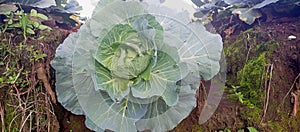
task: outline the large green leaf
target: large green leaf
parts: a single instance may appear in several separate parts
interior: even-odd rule
[[[78,101],[74,87],[72,77],[72,58],[75,46],[75,42],[77,37],[78,37],[78,33],[73,33],[69,35],[69,36],[64,42],[64,44],[60,45],[57,50],[56,52],[56,56],[55,60],[52,61],[51,64],[58,72],[56,74],[56,80],[60,80],[56,82],[56,92],[58,101],[68,110],[75,114],[83,114],[82,108],[81,107]]]
[[[260,11],[250,8],[238,8],[240,9],[236,9],[231,13],[235,14],[239,14],[239,16],[240,20],[241,20],[250,25],[258,18],[260,18],[262,15]]]
[[[176,89],[175,85],[177,81],[181,79],[181,73],[180,68],[178,62],[177,62],[167,54],[161,51],[158,52],[157,62],[154,68],[150,67],[150,79],[145,81],[142,77],[135,85],[132,86],[132,90],[133,96],[140,98],[148,98],[154,96],[160,96],[164,93],[167,88],[171,88]],[[174,86],[172,87],[169,86]]]
[[[188,86],[184,86],[180,91],[178,99],[178,103],[174,106],[171,107],[165,104],[165,102],[161,99],[158,100],[148,105],[148,109],[149,109],[143,118],[136,123],[136,125],[139,131],[146,130],[151,130],[154,132],[161,132],[167,130],[169,130],[173,128],[183,120],[182,116],[183,117],[184,117],[188,116],[191,111],[196,105],[195,90],[190,90],[192,89]]]
[[[14,12],[18,9],[16,5],[8,4],[0,4],[0,14],[4,14],[5,15],[11,13],[9,12]]]
[[[181,24],[180,20],[172,20],[177,17],[174,17],[171,16],[166,18],[157,18],[158,21],[163,21],[165,22],[163,26],[164,28],[164,43],[176,48],[179,56],[179,60],[184,63],[188,64],[188,71],[191,72],[199,73],[197,78],[202,77],[205,81],[210,79],[219,72],[220,67],[219,62],[221,56],[222,48],[222,37],[217,34],[213,34],[205,30],[206,27],[200,26],[196,23],[192,23],[187,20],[187,25]],[[197,79],[193,80],[197,82],[199,87],[199,82]],[[179,17],[184,14],[175,14]],[[184,18],[181,19],[184,20]]]
[[[110,95],[111,99],[118,101],[123,99],[123,97],[127,95],[129,92],[130,82],[131,81],[126,79],[115,77],[113,77],[110,72],[110,71],[100,64],[96,62],[96,80],[98,88],[101,90],[108,91],[106,92]]]
[[[109,129],[115,131],[128,131],[126,132],[136,131],[135,123],[138,119],[142,117],[147,110],[146,105],[129,102],[127,98],[124,99],[120,102],[116,102],[110,98],[106,92],[95,91],[94,87],[92,79],[86,76],[81,75],[79,74],[75,74],[79,76],[74,76],[74,82],[76,82],[74,85],[78,96],[77,96],[82,107],[85,112],[87,117],[91,120],[91,122],[95,124],[99,127],[105,129]],[[81,88],[84,87],[84,89]]]
[[[239,14],[239,18],[246,23],[250,25],[253,24],[256,19],[261,17],[262,15],[260,11],[257,9],[259,9],[268,5],[274,3],[278,2],[280,0],[265,0],[261,2],[250,8],[239,8],[232,11],[233,14]]]

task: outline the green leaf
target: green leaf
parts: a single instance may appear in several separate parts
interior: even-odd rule
[[[205,80],[209,80],[215,76],[219,71],[220,67],[219,62],[221,56],[222,50],[222,38],[218,35],[207,32],[203,26],[200,26],[194,23],[188,25],[182,25],[179,23],[173,22],[175,23],[169,23],[173,25],[165,25],[171,27],[171,26],[175,28],[169,28],[163,32],[165,34],[164,38],[167,43],[166,44],[177,49],[177,53],[179,56],[180,62],[186,63],[188,66],[187,70],[191,73],[199,74],[197,78],[201,77]],[[198,81],[196,78],[189,81],[191,84],[198,83],[199,85],[199,79]],[[163,21],[172,21],[170,18]],[[175,53],[176,55],[176,52],[169,51],[170,54]]]
[[[261,2],[262,3],[257,4],[251,8],[258,9],[264,7],[270,4],[278,2],[280,0],[265,0]]]
[[[250,25],[253,24],[256,19],[261,17],[262,15],[260,11],[259,10],[259,9],[268,5],[274,3],[278,2],[280,0],[265,0],[261,2],[250,8],[239,8],[232,11],[233,14],[239,14],[239,18],[246,23]]]
[[[30,16],[32,16],[36,17],[38,13],[37,14],[37,10],[33,9],[31,9],[30,14]]]
[[[242,129],[240,130],[237,131],[239,132],[244,132],[244,130]]]
[[[48,17],[46,15],[39,13],[38,12],[37,17],[40,18],[44,20],[48,20]]]
[[[246,128],[250,131],[248,132],[259,132],[256,128],[252,127],[248,127]]]
[[[0,14],[4,14],[5,15],[10,13],[11,12],[15,12],[18,8],[17,9],[16,5],[10,4],[0,4]]]
[[[11,25],[9,24],[13,24],[13,20],[11,19],[9,19],[7,23],[7,24]]]
[[[114,77],[111,75],[110,71],[100,64],[101,63],[96,62],[96,71],[97,87],[96,89],[107,91],[107,92],[112,100],[114,100],[117,102],[121,101],[125,96],[129,94],[130,80]]]
[[[40,18],[44,20],[48,20],[48,17],[45,15],[37,12],[37,10],[33,9],[31,9],[30,16],[32,17],[36,17]]]
[[[167,87],[164,92],[162,96],[162,98],[168,106],[174,106],[178,103],[179,95],[178,97],[178,92],[180,88],[178,85],[177,87],[175,83],[172,84],[174,85],[167,85]]]
[[[80,103],[84,109],[87,117],[90,119],[90,123],[97,124],[97,127],[109,129],[113,131],[124,131],[129,132],[136,131],[135,122],[144,115],[147,110],[146,105],[139,104],[137,103],[131,102],[126,98],[119,102],[115,102],[114,100],[111,100],[110,96],[105,92],[95,91],[92,80],[91,78],[86,78],[81,74],[76,74],[73,79],[76,92],[79,93],[77,97]],[[85,89],[80,88],[85,86]],[[91,126],[89,123],[87,126]]]
[[[148,105],[148,110],[144,117],[142,117],[142,119],[137,121],[136,125],[139,131],[147,130],[151,130],[155,132],[161,132],[165,130],[170,130],[168,129],[173,128],[184,119],[181,117],[185,117],[188,116],[191,111],[196,105],[195,91],[190,88],[189,86],[185,86],[180,90],[178,99],[178,103],[174,106],[170,107],[161,99],[159,99]]]
[[[226,128],[225,127],[224,132],[231,132],[231,130]]]
[[[51,31],[53,29],[51,27],[41,24],[38,26],[38,29],[42,30],[46,30]]]
[[[113,27],[109,33],[104,37],[100,43],[96,59],[98,61],[110,70],[114,76],[121,78],[127,79],[131,79],[136,77],[144,71],[147,67],[151,58],[150,53],[151,55],[151,49],[149,46],[141,45],[144,43],[140,39],[138,33],[128,24],[121,24]]]
[[[238,8],[240,9],[235,9],[233,12],[233,14],[239,14],[239,18],[246,23],[250,25],[258,18],[259,18],[263,15],[257,10],[248,8]]]
[[[16,28],[21,28],[22,26],[21,22],[17,22],[19,23],[14,23],[10,25],[9,26],[9,27]]]
[[[37,22],[35,21],[31,24],[36,28],[37,28],[41,25]]]
[[[35,32],[30,28],[26,28],[26,33],[31,34],[35,34]]]
[[[158,59],[156,64],[152,69],[150,73],[150,77],[149,81],[141,79],[134,85],[132,86],[132,90],[133,96],[140,98],[148,98],[154,96],[161,96],[165,91],[168,87],[174,86],[179,79],[181,79],[182,75],[179,65],[172,57],[167,54],[162,52],[158,52]],[[177,87],[173,87],[174,90]]]
[[[63,107],[75,114],[83,114],[83,111],[81,106],[79,103],[74,87],[73,83],[72,70],[72,57],[75,46],[73,45],[75,42],[76,38],[78,38],[78,33],[72,33],[64,40],[64,44],[59,45],[59,47],[58,47],[55,55],[55,59],[51,62],[51,66],[52,66],[58,71],[55,76],[57,81],[56,82],[56,90],[57,100],[61,103]]]

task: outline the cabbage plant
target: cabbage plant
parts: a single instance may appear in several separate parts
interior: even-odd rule
[[[58,48],[52,64],[56,71],[56,90],[58,101],[68,110],[76,114],[86,116],[86,126],[91,129],[97,131],[109,130],[114,131],[130,132],[148,130],[159,132],[173,129],[181,121],[188,116],[191,111],[196,105],[196,99],[195,95],[201,79],[208,80],[217,74],[220,68],[219,64],[222,48],[222,41],[220,35],[210,33],[201,25],[190,20],[186,12],[181,12],[156,4],[149,4],[144,2],[134,1],[108,0],[100,0],[93,13],[92,18],[75,33],[70,34]]]

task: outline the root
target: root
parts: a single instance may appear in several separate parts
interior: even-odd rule
[[[267,111],[269,103],[270,92],[271,86],[272,76],[273,68],[273,64],[268,64],[265,69],[266,73],[266,75],[265,73],[266,78],[264,86],[266,92],[265,93],[265,97],[266,97],[264,106],[264,110],[263,115],[260,122],[261,125],[267,113]],[[268,77],[269,74],[269,79]]]
[[[300,74],[300,73],[299,73],[294,80],[293,84],[292,85],[289,90],[284,97],[282,103],[279,105],[278,109],[283,105],[285,100],[290,93],[291,93],[292,97],[293,95],[291,92],[295,85],[296,85],[298,78],[299,80]],[[298,86],[297,88],[297,89],[296,93],[299,89],[300,90]]]
[[[52,89],[49,83],[48,78],[47,78],[45,69],[43,64],[41,63],[37,63],[36,66],[36,70],[38,78],[38,79],[42,80],[43,83],[45,87],[47,92],[50,96],[53,103],[56,104],[56,98],[55,94]]]
[[[291,116],[296,116],[297,112],[298,96],[298,94],[293,92],[291,94],[293,98],[293,110],[291,114]]]
[[[292,96],[293,110],[291,114],[291,116],[296,116],[297,112],[298,99],[299,93],[300,95],[300,90],[298,86],[300,84],[296,85],[297,90],[291,93]]]
[[[2,126],[2,132],[5,132],[5,128],[4,115],[4,109],[1,102],[0,103],[0,114]]]

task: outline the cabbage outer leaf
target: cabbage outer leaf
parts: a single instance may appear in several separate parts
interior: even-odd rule
[[[189,114],[196,104],[195,94],[201,78],[208,80],[218,73],[219,69],[219,63],[222,47],[222,41],[220,36],[207,32],[203,26],[194,23],[190,21],[187,14],[183,13],[179,13],[167,8],[148,5],[142,2],[113,0],[101,0],[97,6],[90,21],[83,25],[77,33],[68,37],[62,45],[58,48],[56,56],[52,63],[56,71],[57,78],[56,87],[58,98],[64,107],[76,114],[83,114],[87,117],[86,126],[96,131],[102,131],[106,129],[114,131],[121,131],[128,132],[148,130],[157,131],[164,131],[172,129]]]

